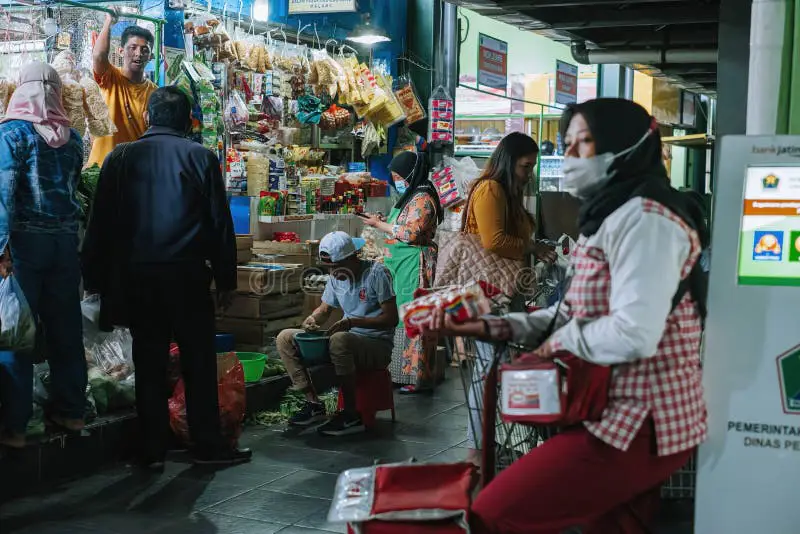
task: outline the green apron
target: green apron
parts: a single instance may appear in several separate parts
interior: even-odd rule
[[[421,262],[420,257],[421,253],[426,247],[413,246],[395,239],[385,239],[385,258],[384,263],[391,273],[393,278],[393,288],[395,292],[398,308],[402,305],[412,301],[414,292],[419,286]],[[401,211],[394,207],[390,213],[387,221],[390,225],[395,223]],[[399,326],[403,325],[401,318]]]

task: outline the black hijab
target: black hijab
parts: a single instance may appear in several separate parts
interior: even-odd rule
[[[439,199],[438,193],[428,177],[428,167],[425,153],[407,152],[399,153],[388,166],[390,171],[398,174],[409,184],[407,189],[395,205],[398,210],[402,210],[412,199],[416,193],[422,191],[428,193],[432,198],[434,203],[438,224],[443,221],[444,214]]]
[[[588,237],[596,233],[606,218],[632,198],[641,197],[650,199],[664,205],[698,233],[703,250],[709,245],[709,237],[703,208],[690,197],[678,191],[671,186],[662,158],[662,143],[655,119],[641,106],[631,101],[622,99],[602,98],[571,106],[562,115],[560,127],[562,140],[573,116],[579,114],[583,116],[591,132],[597,155],[608,153],[618,154],[639,143],[647,132],[651,132],[636,149],[616,159],[608,170],[613,176],[602,188],[584,200],[579,211],[579,232]],[[705,298],[707,281],[694,271],[702,271],[696,267],[687,283],[700,308],[701,315],[705,316]],[[681,297],[685,289],[676,294],[676,298]]]

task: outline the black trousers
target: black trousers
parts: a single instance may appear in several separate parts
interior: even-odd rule
[[[172,393],[168,385],[169,348],[173,337],[180,347],[182,376],[185,384],[187,418],[193,447],[197,453],[213,453],[224,448],[220,432],[215,343],[215,324],[214,307],[210,292],[211,271],[204,264],[150,264],[133,266],[128,269],[126,298],[133,341],[133,354],[136,376],[136,401],[142,441],[140,453],[144,461],[161,461],[165,456],[170,436],[168,400]]]

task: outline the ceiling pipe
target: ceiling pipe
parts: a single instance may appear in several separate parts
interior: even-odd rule
[[[647,50],[643,49],[611,50],[591,50],[587,48],[584,42],[574,41],[571,45],[572,58],[579,63],[584,64],[641,64],[652,65],[698,63],[718,63],[718,49],[661,49]]]

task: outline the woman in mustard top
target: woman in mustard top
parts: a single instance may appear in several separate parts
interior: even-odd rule
[[[535,222],[533,217],[524,207],[524,197],[526,188],[532,177],[537,161],[539,149],[535,141],[527,135],[514,132],[503,138],[489,160],[482,174],[472,187],[468,207],[463,216],[463,228],[466,233],[480,236],[483,248],[504,258],[527,261],[529,254],[539,261],[554,262],[557,257],[553,249],[534,241]],[[477,342],[477,358],[474,364],[472,384],[468,397],[469,419],[467,429],[467,445],[470,450],[470,460],[478,464],[480,456],[481,412],[483,388],[474,386],[481,383],[494,352],[494,345]]]

